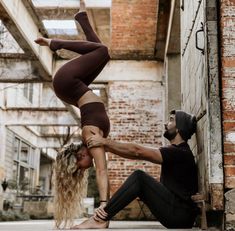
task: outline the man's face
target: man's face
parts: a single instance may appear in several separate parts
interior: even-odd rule
[[[78,151],[77,156],[77,161],[78,159],[77,163],[80,169],[86,169],[93,166],[92,156],[89,153],[87,147],[84,146]]]
[[[176,125],[175,114],[171,114],[168,121],[165,125],[165,129],[168,130],[174,128],[176,128]]]
[[[175,114],[171,114],[169,118],[169,121],[165,124],[165,128],[164,137],[168,139],[169,141],[173,140],[176,136],[178,132],[178,128],[177,130],[176,125]]]

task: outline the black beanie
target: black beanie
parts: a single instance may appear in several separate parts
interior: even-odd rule
[[[186,141],[191,138],[192,135],[196,132],[197,122],[196,117],[193,115],[192,115],[180,110],[174,110],[169,114],[175,114],[176,123],[176,127],[179,131],[179,133],[184,140]]]

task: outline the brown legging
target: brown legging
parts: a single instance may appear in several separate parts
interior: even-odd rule
[[[53,51],[55,51],[62,48],[68,50],[81,54],[81,56],[73,59],[61,67],[56,73],[53,80],[53,84],[54,90],[57,96],[63,101],[70,104],[77,106],[77,102],[87,91],[92,90],[88,86],[98,75],[103,69],[107,63],[110,59],[107,46],[103,45],[93,30],[89,22],[86,12],[81,12],[76,15],[75,18],[80,24],[85,34],[88,41],[79,41],[55,39],[51,40],[50,49]]]

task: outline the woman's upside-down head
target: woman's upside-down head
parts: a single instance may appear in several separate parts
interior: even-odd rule
[[[86,196],[87,188],[88,168],[94,165],[91,157],[86,146],[81,142],[76,143],[72,143],[66,146],[58,153],[54,166],[54,176],[53,178],[55,194],[54,203],[54,217],[56,221],[56,227],[59,228],[63,223],[63,227],[69,226],[73,224],[73,219],[78,215],[82,213],[83,209],[82,204],[82,199]]]

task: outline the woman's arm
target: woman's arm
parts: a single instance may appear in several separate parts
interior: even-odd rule
[[[92,148],[89,150],[91,154],[94,158],[96,170],[96,179],[100,197],[100,201],[107,201],[109,198],[109,190],[108,173],[106,159],[105,155],[105,151],[103,147],[94,147],[96,148]],[[103,202],[102,204],[104,204]]]
[[[100,198],[100,201],[107,201],[109,198],[109,186],[108,173],[106,159],[104,147],[100,146],[100,147],[89,148],[89,153],[93,156],[95,164],[96,172],[96,180]],[[99,135],[99,129],[96,127],[93,126],[86,126],[83,128],[82,135],[85,142],[90,136],[91,138],[92,133],[90,132],[90,128],[92,127],[92,129],[96,130]],[[98,136],[102,137],[101,135]],[[106,203],[101,203],[104,204]]]

